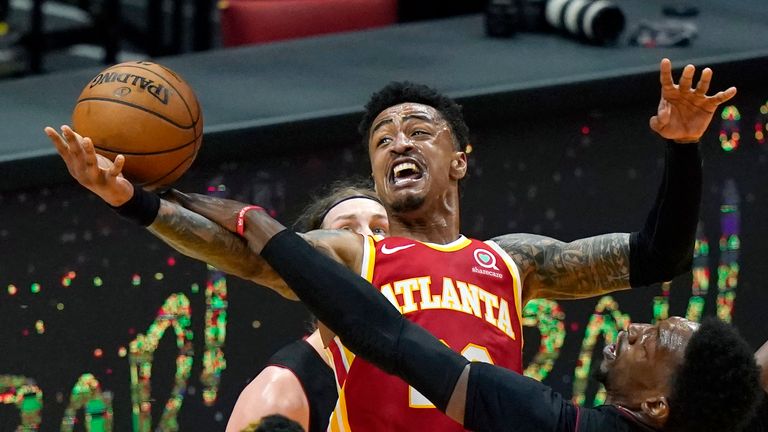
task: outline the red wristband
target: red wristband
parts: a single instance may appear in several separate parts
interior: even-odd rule
[[[262,207],[254,205],[250,205],[242,208],[239,212],[238,217],[236,223],[236,231],[240,236],[244,236],[245,221],[245,217],[246,213],[252,210],[258,210],[265,211]]]

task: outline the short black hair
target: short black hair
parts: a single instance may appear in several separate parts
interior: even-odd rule
[[[257,423],[250,425],[243,430],[243,432],[304,432],[303,428],[299,423],[279,414],[273,414],[264,417]]]
[[[707,318],[689,340],[682,363],[674,374],[671,394],[669,398],[670,412],[664,431],[684,432],[693,431],[740,431],[752,416],[760,397],[759,370],[751,348],[733,327],[715,318]]]
[[[391,82],[380,90],[372,95],[365,107],[365,112],[362,120],[359,125],[358,130],[363,138],[363,142],[367,147],[368,141],[368,134],[374,120],[381,112],[390,107],[409,102],[427,105],[438,111],[449,124],[454,138],[454,145],[457,150],[465,149],[469,143],[469,129],[464,120],[461,106],[452,99],[425,85],[405,81],[403,82]]]
[[[339,180],[333,183],[320,195],[312,198],[312,202],[303,209],[301,214],[295,223],[294,226],[297,231],[305,232],[321,228],[323,220],[328,211],[338,203],[343,200],[350,197],[359,196],[368,198],[380,203],[380,200],[372,188],[369,180],[355,179]]]

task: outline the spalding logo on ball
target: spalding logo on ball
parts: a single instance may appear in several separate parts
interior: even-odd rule
[[[189,168],[196,156],[202,142],[203,120],[201,108],[192,89],[179,75],[164,66],[150,62],[140,61],[117,64],[106,69],[94,77],[85,87],[79,97],[72,115],[72,123],[75,131],[93,141],[96,152],[112,160],[119,154],[126,156],[123,175],[131,181],[147,189],[161,189],[173,183]]]

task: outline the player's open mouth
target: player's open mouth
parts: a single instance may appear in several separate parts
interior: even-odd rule
[[[609,344],[611,345],[606,345],[604,349],[603,350],[603,356],[606,360],[610,361],[614,361],[617,357],[617,353],[616,344]]]
[[[422,179],[424,171],[421,167],[415,160],[411,159],[405,160],[401,159],[395,162],[390,172],[390,182],[396,186],[403,186]]]

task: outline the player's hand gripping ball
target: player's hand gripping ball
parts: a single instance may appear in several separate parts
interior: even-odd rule
[[[161,189],[173,183],[189,168],[196,156],[202,142],[203,124],[202,111],[193,90],[178,74],[163,66],[155,63],[140,61],[117,64],[106,69],[94,77],[84,88],[73,111],[72,122],[75,131],[93,141],[96,152],[112,160],[119,154],[125,155],[125,164],[122,173],[129,180],[147,189]]]

